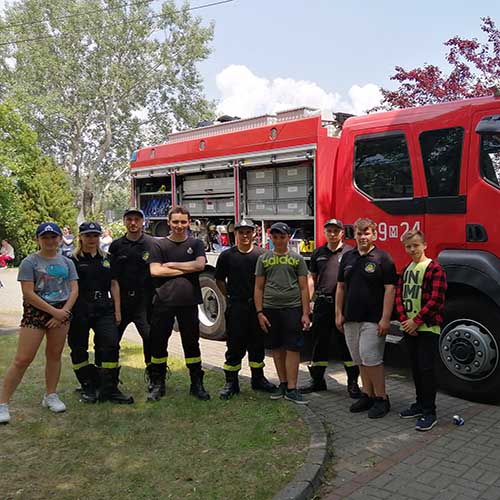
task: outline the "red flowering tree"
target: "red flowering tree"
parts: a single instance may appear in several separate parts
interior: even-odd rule
[[[500,86],[500,32],[496,27],[494,21],[489,17],[483,17],[481,28],[487,39],[486,43],[481,43],[476,39],[464,39],[458,36],[453,37],[443,44],[449,48],[446,59],[453,69],[447,76],[438,66],[426,64],[422,67],[409,70],[399,66],[395,68],[396,72],[390,79],[399,82],[399,87],[393,91],[381,88],[382,97],[381,106],[375,110],[412,107],[422,105],[488,95],[492,94],[491,88],[495,85]]]

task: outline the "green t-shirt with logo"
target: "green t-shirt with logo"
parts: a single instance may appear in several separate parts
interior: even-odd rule
[[[403,276],[403,290],[402,297],[406,315],[411,319],[415,317],[422,308],[422,303],[421,303],[423,279],[427,268],[431,261],[431,259],[426,259],[425,261],[417,263],[412,262],[406,269]],[[428,326],[424,323],[417,328],[417,331],[427,331],[439,334],[441,330],[439,325]]]
[[[301,297],[300,288],[298,282],[298,276],[308,276],[308,270],[304,258],[300,255],[292,251],[288,251],[287,254],[279,255],[272,251],[268,251],[259,257],[256,266],[255,276],[265,276],[265,282],[263,302],[263,307],[273,309],[301,307]]]

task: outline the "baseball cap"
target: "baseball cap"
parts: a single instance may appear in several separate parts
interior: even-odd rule
[[[143,211],[141,209],[137,208],[129,208],[124,212],[123,217],[125,217],[129,215],[138,215],[144,219],[145,219],[145,215]]]
[[[79,227],[79,234],[84,234],[93,233],[102,234],[102,229],[99,223],[95,222],[83,222]]]
[[[246,228],[255,229],[255,225],[253,221],[249,219],[242,219],[234,225],[234,230],[237,230],[241,228]]]
[[[277,222],[273,224],[272,225],[270,229],[270,233],[277,232],[284,234],[291,234],[291,230],[287,223],[281,222]]]
[[[328,227],[326,226],[332,225],[336,226],[341,229],[345,228],[344,227],[343,223],[340,220],[334,218],[327,220],[324,224],[324,228]]]
[[[54,233],[59,236],[62,236],[62,232],[60,228],[57,224],[50,222],[44,222],[37,227],[36,232],[36,237],[38,237],[46,233]]]

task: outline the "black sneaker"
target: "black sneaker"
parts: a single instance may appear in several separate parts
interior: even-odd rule
[[[349,410],[353,413],[363,412],[368,410],[372,407],[374,403],[374,399],[370,397],[366,394],[362,392],[361,398],[350,406]]]
[[[309,401],[304,398],[300,392],[296,389],[290,389],[292,390],[287,390],[284,396],[284,400],[285,399],[299,405],[305,405],[309,404]]]
[[[283,399],[287,391],[287,382],[281,382],[277,388],[270,394],[270,399],[275,400]]]
[[[399,416],[403,419],[417,418],[423,416],[423,413],[421,407],[417,403],[413,403],[409,408],[400,412]]]
[[[375,397],[373,405],[368,412],[368,418],[374,419],[377,418],[381,418],[385,416],[390,410],[390,402],[388,396],[386,396],[386,399],[379,397]]]
[[[415,429],[418,431],[428,431],[432,429],[438,422],[436,416],[431,414],[427,415],[425,415],[418,419],[416,423]]]

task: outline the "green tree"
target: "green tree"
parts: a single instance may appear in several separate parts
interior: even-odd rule
[[[93,0],[52,0],[46,3],[35,0],[19,0],[6,9],[4,22],[0,27],[1,71],[0,86],[38,133],[42,150],[53,157],[72,177],[76,193],[80,219],[102,211],[102,195],[118,180],[128,173],[128,162],[131,152],[144,142],[162,141],[171,129],[191,126],[201,119],[212,116],[213,105],[205,100],[202,93],[202,81],[196,65],[210,54],[208,45],[213,35],[213,26],[203,27],[200,18],[192,17],[187,2],[179,9],[172,0],[163,2],[159,12],[153,10],[153,1]]]
[[[0,212],[2,216],[0,222],[0,235],[12,241],[18,257],[23,257],[34,250],[36,246],[33,237],[36,225],[47,220],[52,220],[62,224],[74,224],[76,217],[76,209],[68,175],[49,158],[43,155],[37,144],[37,135],[8,104],[0,104]]]

